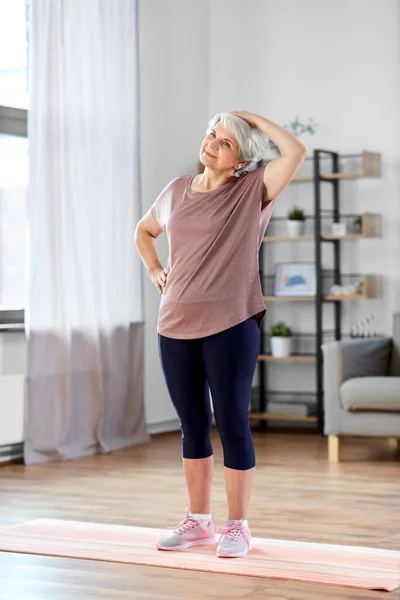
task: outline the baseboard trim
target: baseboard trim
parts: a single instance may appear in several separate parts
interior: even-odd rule
[[[170,419],[163,421],[150,423],[146,424],[146,430],[149,435],[155,435],[159,433],[163,433],[175,431],[179,431],[179,421],[176,417],[172,419]]]

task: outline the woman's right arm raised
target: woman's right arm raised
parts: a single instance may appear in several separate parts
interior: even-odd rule
[[[136,227],[134,238],[138,252],[146,268],[148,275],[161,295],[166,283],[167,273],[160,263],[156,247],[155,240],[163,230],[152,215],[150,209],[139,222]]]

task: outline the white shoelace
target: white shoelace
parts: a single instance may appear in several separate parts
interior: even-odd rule
[[[244,535],[243,536],[248,544],[251,538],[251,535],[248,529],[242,525],[238,523],[233,523],[233,524],[222,529],[217,532],[224,534],[226,538],[234,541],[238,540],[240,535]]]

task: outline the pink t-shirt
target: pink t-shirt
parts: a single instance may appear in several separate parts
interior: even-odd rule
[[[215,190],[204,192],[191,190],[191,182],[195,175],[185,175],[172,180],[162,191],[151,208],[151,213],[167,235],[169,250],[167,269],[167,281],[161,296],[157,329],[161,335],[172,338],[187,339],[204,337],[220,332],[256,315],[259,325],[266,312],[259,275],[258,253],[271,215],[275,199],[267,203],[262,203],[264,166],[244,173]]]

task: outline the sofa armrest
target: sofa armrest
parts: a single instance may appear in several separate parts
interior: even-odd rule
[[[340,395],[340,387],[346,380],[357,377],[376,376],[384,376],[388,374],[390,353],[392,342],[391,338],[384,337],[376,339],[353,339],[330,342],[322,345],[323,356],[324,408],[324,431],[327,435],[340,433],[340,422],[341,412],[346,409],[342,406]]]
[[[321,345],[323,353],[323,383],[324,393],[323,397],[324,413],[324,433],[327,435],[340,433],[340,414],[343,409],[340,400],[340,387],[344,381],[343,374],[342,346],[340,341],[335,341]]]
[[[400,377],[400,312],[395,312],[393,320],[393,338],[389,375],[394,376]]]

